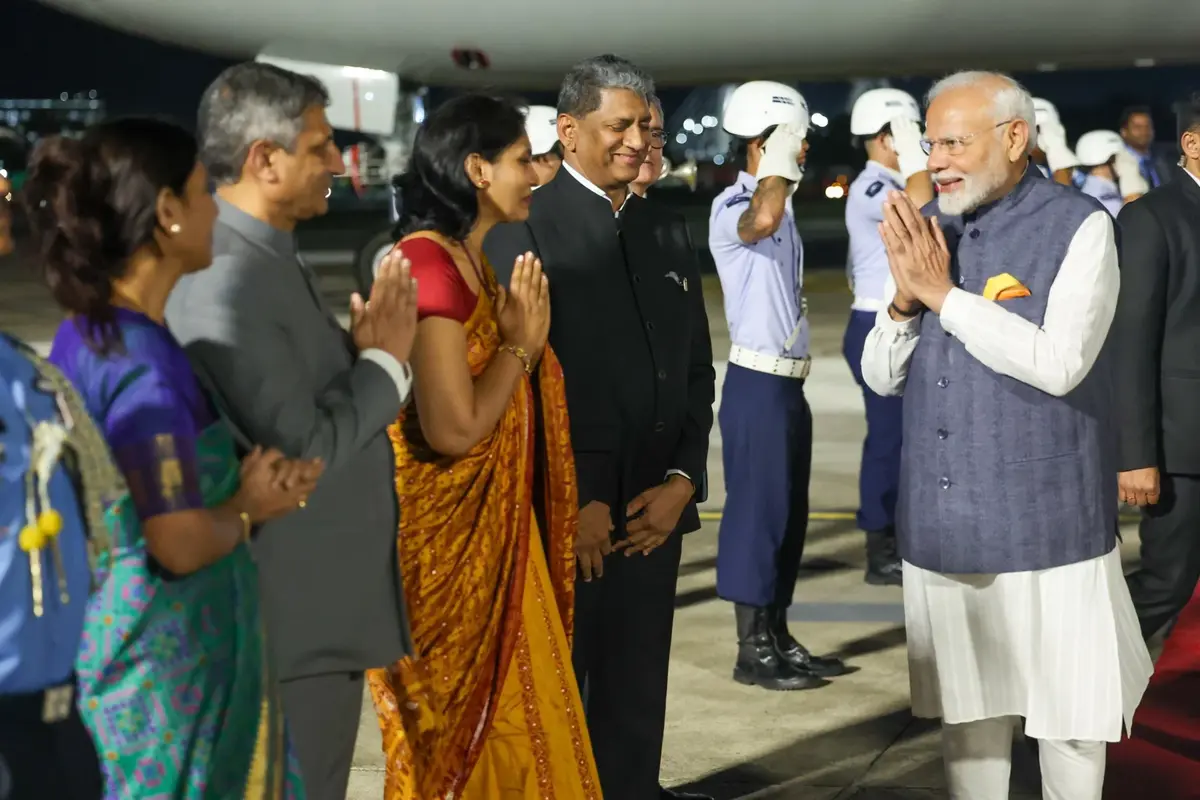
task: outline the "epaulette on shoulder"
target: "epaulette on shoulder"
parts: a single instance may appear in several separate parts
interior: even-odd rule
[[[739,193],[724,202],[724,208],[731,208],[738,205],[750,203],[752,195],[748,193]]]

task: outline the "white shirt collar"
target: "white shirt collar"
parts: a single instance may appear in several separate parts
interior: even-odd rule
[[[902,174],[898,171],[890,168],[878,161],[870,158],[867,163],[872,164],[893,178],[898,183],[903,187],[906,183],[906,182]]]
[[[564,160],[562,166],[573,178],[583,186],[604,199],[611,204],[611,200],[605,192],[585,177]],[[614,212],[614,216],[618,216],[623,209],[629,198],[632,192],[627,191],[620,207]]]
[[[1200,185],[1200,177],[1198,177],[1192,173],[1185,167],[1180,167],[1189,177],[1199,185]]]

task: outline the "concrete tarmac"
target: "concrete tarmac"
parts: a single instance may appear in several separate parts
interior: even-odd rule
[[[808,283],[814,364],[807,388],[815,423],[814,464],[811,491],[812,515],[801,578],[790,614],[794,634],[814,652],[840,656],[856,669],[821,689],[794,693],[773,693],[736,684],[730,678],[736,650],[732,608],[715,595],[715,562],[718,522],[724,497],[720,431],[713,430],[709,462],[711,490],[702,530],[686,537],[677,599],[667,726],[661,774],[665,785],[713,795],[718,800],[922,800],[946,797],[936,724],[911,718],[901,594],[899,588],[867,586],[863,581],[864,536],[855,526],[858,463],[864,431],[862,398],[841,355],[841,340],[850,302],[840,271],[811,273]],[[60,317],[39,281],[15,259],[0,260],[0,328],[45,347]],[[348,800],[377,800],[382,797],[384,767],[377,721],[366,697]],[[705,281],[720,391],[729,343],[716,282]],[[1039,797],[1035,760],[1019,742],[1014,748],[1013,797]],[[333,308],[346,308],[353,283],[348,270],[331,265],[320,268],[322,287]],[[1126,525],[1123,549],[1128,558],[1136,558],[1136,530]]]

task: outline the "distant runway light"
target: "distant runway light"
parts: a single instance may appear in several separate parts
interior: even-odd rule
[[[1154,67],[1156,63],[1154,59],[1150,58],[1142,58],[1134,60],[1134,66],[1140,68],[1145,68]]]
[[[811,119],[812,124],[818,127],[823,127],[827,126],[829,121],[827,117],[818,111],[817,113],[812,114]]]
[[[844,196],[845,192],[842,186],[837,184],[833,184],[826,188],[825,192],[825,196],[830,199],[839,199]]]
[[[723,154],[718,154],[713,157],[713,163],[719,166],[725,163],[725,158]]]
[[[687,134],[680,132],[682,133],[677,134],[676,139],[676,143],[682,144],[687,141]]]

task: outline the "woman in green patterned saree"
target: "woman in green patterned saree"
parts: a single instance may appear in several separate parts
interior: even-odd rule
[[[145,118],[101,123],[77,141],[55,139],[43,143],[34,156],[25,196],[51,292],[70,314],[57,331],[50,358],[76,386],[108,442],[130,492],[107,512],[113,546],[100,560],[99,587],[88,608],[82,649],[77,664],[80,710],[95,740],[106,779],[106,798],[194,798],[276,800],[305,797],[290,750],[260,613],[257,573],[248,544],[253,524],[302,508],[322,469],[319,463],[289,461],[276,452],[256,450],[239,462],[233,439],[201,389],[183,351],[162,322],[166,298],[180,275],[209,265],[215,208],[192,136],[174,125]]]

